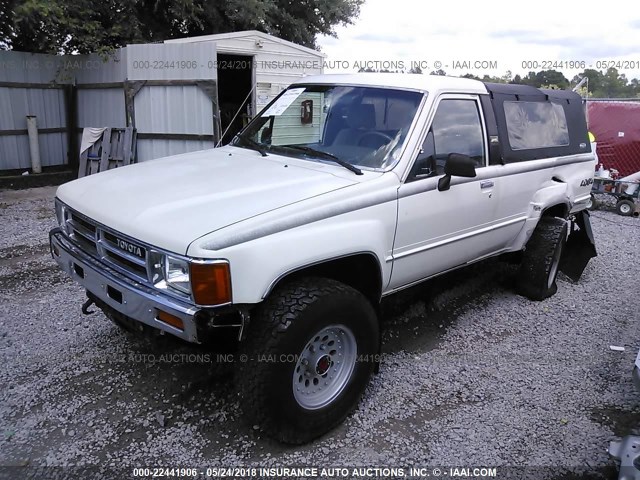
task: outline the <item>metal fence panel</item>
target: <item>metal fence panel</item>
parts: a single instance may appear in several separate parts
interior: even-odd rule
[[[88,127],[126,127],[125,103],[124,98],[124,91],[121,89],[107,88],[109,89],[79,89],[77,93],[77,119],[79,128]]]
[[[15,136],[0,136],[0,169],[13,169],[30,168],[30,160],[28,139],[27,135]]]
[[[58,83],[69,83],[60,78],[60,65],[59,60],[63,57],[58,57],[50,55],[10,51],[0,51],[0,81],[5,82],[44,83],[49,83],[55,81]]]
[[[31,169],[28,135],[15,135],[13,136],[0,136],[0,169]],[[60,165],[60,158],[66,158],[67,152],[67,143],[66,134],[63,133],[39,134],[40,158],[42,166],[49,166]]]
[[[26,115],[33,115],[37,117],[38,129],[65,128],[67,123],[64,91],[60,89],[40,88],[16,88],[0,87],[0,130],[15,130],[22,131],[26,130]],[[10,135],[0,135],[0,170],[18,169],[30,167],[30,159],[27,133],[23,132]],[[39,136],[41,163],[44,166],[60,165],[66,163],[67,157],[67,140],[65,132],[47,133],[42,132]]]
[[[178,154],[201,150],[209,149],[215,147],[214,142],[210,141],[177,140],[143,139],[138,139],[137,144],[137,151],[138,161],[143,161],[155,159]]]
[[[56,128],[65,128],[67,123],[64,91],[60,88],[20,88],[0,86],[0,130],[6,131],[17,130],[14,134],[0,135],[0,170],[24,169],[31,168],[28,138],[26,131],[26,115],[36,115],[39,129]],[[60,66],[55,56],[20,52],[0,52],[0,82],[27,84],[65,84],[60,74]],[[47,166],[65,164],[67,159],[67,141],[65,132],[42,133],[39,137],[41,164]]]
[[[140,44],[127,46],[127,73],[126,78],[130,80],[183,80],[204,79],[215,80],[217,76],[215,44],[207,43],[195,43],[191,44]]]
[[[111,53],[102,55],[96,54],[72,56],[67,56],[67,62],[73,68],[72,72],[78,85],[87,84],[122,82],[127,78],[127,49],[118,49]]]
[[[214,131],[213,123],[214,115],[212,104],[210,100],[198,86],[151,86],[144,87],[139,91],[134,100],[135,106],[136,127],[139,134],[149,133],[158,134],[184,134],[213,135]],[[138,160],[143,161],[179,153],[215,147],[214,141],[146,139],[140,138],[138,142]]]
[[[211,100],[199,86],[193,85],[175,84],[177,85],[155,85],[143,86],[134,98],[135,126],[139,135],[148,134],[173,134],[214,135],[214,110]],[[215,58],[215,45],[208,43],[200,44],[162,44],[128,45],[127,50],[127,78],[131,80],[166,81],[176,81],[180,82],[202,80],[216,81],[217,77]],[[147,139],[138,137],[137,161],[143,161],[166,156],[214,147],[214,141],[193,139]]]
[[[198,86],[151,86],[142,88],[135,97],[135,107],[136,127],[139,133],[170,133],[213,134],[213,111],[211,102]]]

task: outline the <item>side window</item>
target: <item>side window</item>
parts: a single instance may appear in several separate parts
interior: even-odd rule
[[[519,150],[568,146],[570,142],[565,112],[561,105],[547,102],[536,102],[510,101],[504,103],[504,108],[509,141],[512,150]]]
[[[474,160],[477,168],[485,166],[484,139],[477,102],[473,100],[461,99],[444,99],[439,104],[431,127],[424,141],[419,155],[408,179],[409,181],[443,174],[446,160],[451,153],[466,154]]]

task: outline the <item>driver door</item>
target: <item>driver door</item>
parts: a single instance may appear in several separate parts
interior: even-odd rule
[[[398,222],[393,251],[393,270],[389,289],[397,289],[458,266],[498,250],[500,242],[492,232],[491,225],[495,222],[498,201],[496,179],[486,178],[482,179],[453,177],[449,191],[437,191],[438,179],[443,176],[445,162],[449,154],[456,153],[467,155],[476,161],[476,174],[487,167],[487,140],[479,97],[472,95],[442,95],[435,106],[436,111],[430,128],[425,136],[421,150],[406,180],[399,188]]]

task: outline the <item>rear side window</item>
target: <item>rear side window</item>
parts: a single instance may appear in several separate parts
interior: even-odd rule
[[[504,101],[504,107],[509,143],[512,150],[522,150],[568,146],[570,141],[565,111],[561,105],[549,102]]]

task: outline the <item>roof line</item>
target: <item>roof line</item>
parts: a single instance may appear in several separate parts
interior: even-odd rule
[[[167,40],[163,43],[192,43],[212,41],[231,38],[238,38],[256,36],[284,45],[301,50],[307,53],[316,55],[325,58],[327,55],[317,50],[312,49],[267,33],[254,30],[245,30],[243,31],[222,33]]]

